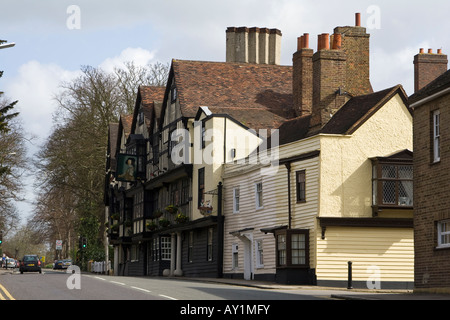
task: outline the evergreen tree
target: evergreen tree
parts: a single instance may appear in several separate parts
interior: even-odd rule
[[[17,103],[19,101],[15,101],[5,106],[0,106],[0,135],[4,135],[2,134],[9,132],[8,122],[19,114],[18,112],[13,113],[9,113],[14,107]],[[9,170],[10,171],[8,167],[4,166],[0,163],[0,177],[4,174],[9,173]],[[0,71],[0,79],[2,76],[4,71]],[[4,42],[6,42],[2,40],[0,40],[0,44]],[[0,96],[2,96],[4,92],[0,92]],[[0,157],[2,156],[0,153]]]

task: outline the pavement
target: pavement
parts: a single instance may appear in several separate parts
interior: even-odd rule
[[[450,294],[432,293],[414,292],[414,290],[398,290],[392,289],[388,290],[370,289],[350,289],[339,287],[307,286],[305,285],[291,285],[279,284],[274,282],[239,279],[219,278],[207,278],[197,277],[193,278],[187,277],[163,277],[176,280],[197,281],[215,283],[264,289],[275,290],[301,290],[322,291],[326,291],[330,293],[331,298],[345,300],[450,300]],[[0,275],[5,274],[11,274],[19,271],[10,269],[6,270],[0,267]],[[148,277],[151,278],[160,278],[158,277]]]
[[[324,291],[331,292],[331,297],[335,299],[350,300],[450,300],[450,294],[418,293],[416,293],[412,290],[398,290],[392,289],[388,290],[370,289],[351,289],[335,287],[308,286],[302,285],[285,285],[272,282],[238,279],[210,278],[199,278],[177,277],[173,277],[173,279],[195,281],[199,281],[217,283],[221,283],[231,285],[251,287],[263,289],[282,290],[299,290]]]

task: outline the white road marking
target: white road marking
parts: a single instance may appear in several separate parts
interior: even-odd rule
[[[159,294],[159,296],[169,299],[174,300],[178,300],[178,299],[165,295]]]
[[[130,286],[131,288],[142,291],[149,293],[152,292],[146,289],[141,288],[133,286]]]

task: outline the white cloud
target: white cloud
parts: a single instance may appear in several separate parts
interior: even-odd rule
[[[19,100],[17,107],[23,122],[25,131],[40,138],[46,138],[50,132],[52,125],[52,115],[56,108],[55,95],[60,89],[59,87],[62,81],[69,81],[79,75],[79,71],[68,71],[55,64],[44,64],[33,60],[22,65],[19,69],[17,76],[10,81],[6,91],[11,100]]]
[[[140,66],[144,66],[153,60],[155,56],[155,51],[150,52],[150,51],[140,48],[125,48],[119,55],[115,57],[105,59],[99,66],[102,69],[107,72],[113,72],[115,67],[123,67],[125,62],[133,61],[135,65]]]

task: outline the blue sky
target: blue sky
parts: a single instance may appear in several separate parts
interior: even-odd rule
[[[139,64],[158,61],[168,63],[172,58],[198,60],[225,61],[225,29],[230,26],[267,27],[280,29],[282,33],[282,65],[292,65],[292,55],[296,49],[296,38],[306,32],[310,34],[310,46],[316,48],[318,34],[326,32],[331,33],[336,26],[354,25],[354,13],[361,12],[363,24],[371,35],[371,81],[375,90],[381,90],[401,83],[408,94],[413,94],[413,56],[422,48],[443,49],[444,54],[450,52],[450,39],[448,35],[450,21],[447,17],[450,7],[450,2],[438,0],[423,1],[389,0],[374,1],[358,0],[335,1],[325,0],[315,1],[293,0],[231,0],[227,1],[205,0],[97,0],[93,1],[81,0],[2,0],[0,4],[0,38],[17,44],[12,48],[0,50],[0,69],[6,72],[0,80],[0,88],[11,100],[20,100],[17,106],[27,133],[37,136],[31,151],[43,142],[50,132],[55,104],[52,98],[57,92],[60,81],[69,81],[77,76],[81,65],[100,66],[108,70],[126,61],[132,60]],[[76,5],[80,10],[80,29],[68,29],[67,21],[71,15],[67,11],[70,5]],[[31,211],[28,203],[20,203],[22,211]]]

